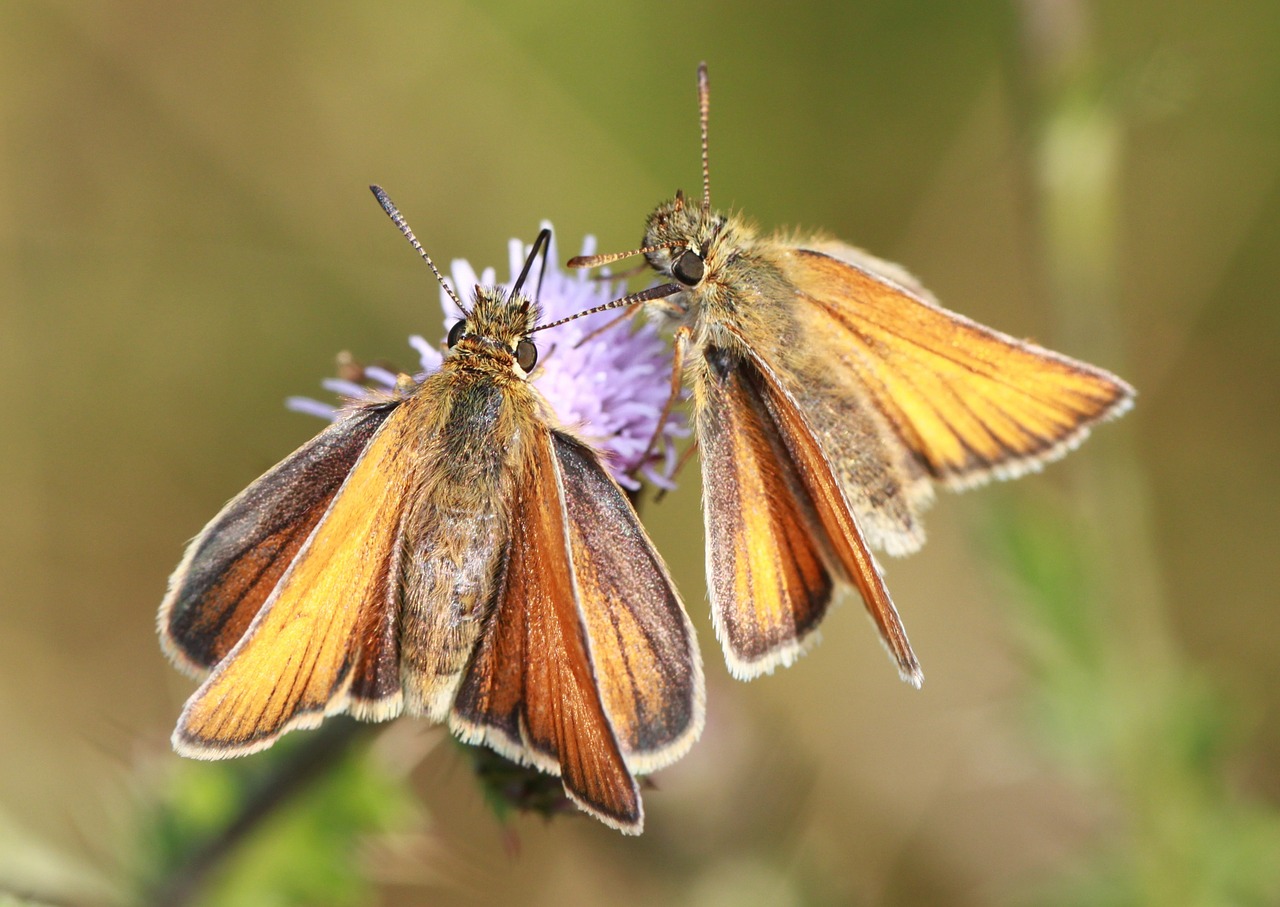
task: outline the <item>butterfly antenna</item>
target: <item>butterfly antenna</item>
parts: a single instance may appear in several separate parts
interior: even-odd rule
[[[551,234],[550,230],[545,230],[548,240],[543,254],[542,265],[540,269],[537,286],[534,297],[535,303],[539,303],[541,290],[544,281],[549,259],[553,256],[550,248]]]
[[[565,265],[570,268],[593,268],[630,258],[639,255],[644,255],[664,249],[681,248],[684,244],[680,242],[673,242],[653,246],[649,246],[625,252],[572,257]],[[645,268],[644,263],[638,267],[637,274]],[[616,277],[623,275],[612,275]]]
[[[607,303],[587,309],[557,320],[536,326],[531,332],[541,331],[553,327],[587,316],[621,307],[637,306],[643,303],[673,295],[681,291],[682,287],[678,284],[663,284],[642,291],[624,296]]]
[[[698,66],[698,85],[701,139],[701,152],[703,183],[703,212],[709,212],[711,207],[710,198],[708,142],[709,100],[709,81],[707,65],[705,61]]]
[[[512,288],[509,299],[520,292],[531,270],[532,265],[541,250],[548,249],[551,238],[551,229],[543,228],[537,236],[523,267]],[[539,298],[541,287],[546,270],[548,255],[544,254],[535,297],[535,302]]]
[[[457,295],[447,282],[430,257],[416,237],[399,211],[381,187],[371,184],[370,188],[384,210],[415,249],[426,262],[440,284],[458,307],[460,311],[467,312],[466,308]]]

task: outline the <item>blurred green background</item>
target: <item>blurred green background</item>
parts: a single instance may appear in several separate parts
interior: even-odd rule
[[[886,568],[928,679],[921,693],[900,684],[855,603],[832,614],[820,645],[792,669],[747,685],[729,680],[706,616],[695,469],[677,494],[643,511],[699,626],[709,678],[708,727],[701,743],[646,794],[647,833],[635,841],[581,819],[496,821],[443,732],[401,722],[376,744],[366,794],[404,807],[373,818],[339,810],[318,821],[339,838],[347,820],[371,833],[339,847],[362,883],[320,896],[268,892],[283,870],[241,903],[665,903],[694,904],[1277,903],[1280,853],[1280,594],[1275,466],[1280,449],[1280,14],[1273,0],[965,3],[839,2],[752,6],[722,3],[205,3],[9,0],[0,7],[0,737],[0,888],[69,903],[132,902],[140,877],[164,871],[155,817],[222,775],[171,755],[167,735],[192,684],[167,665],[154,639],[154,611],[185,543],[230,496],[318,429],[316,420],[283,410],[286,395],[316,393],[338,350],[410,363],[406,335],[439,328],[435,286],[367,192],[384,184],[435,258],[506,266],[506,241],[552,219],[565,255],[590,231],[605,251],[634,247],[649,209],[677,189],[699,187],[694,66],[710,62],[712,197],[763,225],[821,228],[911,267],[952,309],[1118,371],[1140,390],[1137,409],[1042,475],[938,502],[924,552]],[[235,859],[267,845],[278,825],[260,829]]]

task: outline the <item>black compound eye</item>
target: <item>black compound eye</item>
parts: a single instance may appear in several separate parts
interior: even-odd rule
[[[534,342],[526,339],[518,342],[515,352],[516,356],[516,361],[519,366],[526,374],[531,372],[537,363],[538,355],[538,351]]]
[[[452,326],[447,336],[447,345],[450,349],[455,346],[466,332],[466,320],[460,320]]]
[[[702,280],[705,272],[704,262],[696,252],[686,249],[675,261],[672,266],[672,274],[679,281],[687,286],[693,287]]]

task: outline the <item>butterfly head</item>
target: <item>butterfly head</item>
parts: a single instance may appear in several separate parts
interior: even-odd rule
[[[696,289],[711,277],[722,256],[720,252],[728,238],[726,228],[728,221],[724,216],[705,207],[689,203],[681,192],[677,192],[674,199],[661,205],[650,215],[646,228],[644,245],[646,258],[653,268],[683,288]]]
[[[535,262],[541,253],[543,265],[537,284],[540,289],[547,262],[545,252],[551,240],[551,232],[547,227],[539,232],[509,293],[493,287],[475,286],[472,308],[468,312],[458,295],[443,277],[398,210],[381,187],[372,185],[371,190],[384,210],[429,266],[440,285],[464,314],[463,318],[452,326],[447,336],[446,366],[477,372],[514,371],[519,378],[527,378],[537,363],[537,347],[529,337],[540,316],[540,306],[522,293]]]
[[[498,288],[477,286],[474,291],[473,304],[469,312],[451,327],[447,336],[448,358],[457,361],[465,367],[476,367],[486,364],[502,369],[513,369],[519,377],[526,378],[537,364],[538,350],[530,335],[540,316],[539,306],[518,292],[508,295]]]

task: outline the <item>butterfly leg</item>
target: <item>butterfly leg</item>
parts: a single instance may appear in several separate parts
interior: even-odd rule
[[[639,463],[646,463],[653,457],[656,449],[672,410],[679,398],[682,387],[683,364],[685,355],[692,338],[692,329],[686,325],[676,329],[673,336],[673,365],[670,394],[655,425],[654,432]]]
[[[695,436],[681,455],[675,467],[672,471],[670,478],[673,480],[680,474],[691,459],[693,455],[698,449],[698,443]],[[653,499],[655,503],[661,501],[667,493],[668,488],[659,488],[656,492]]]

